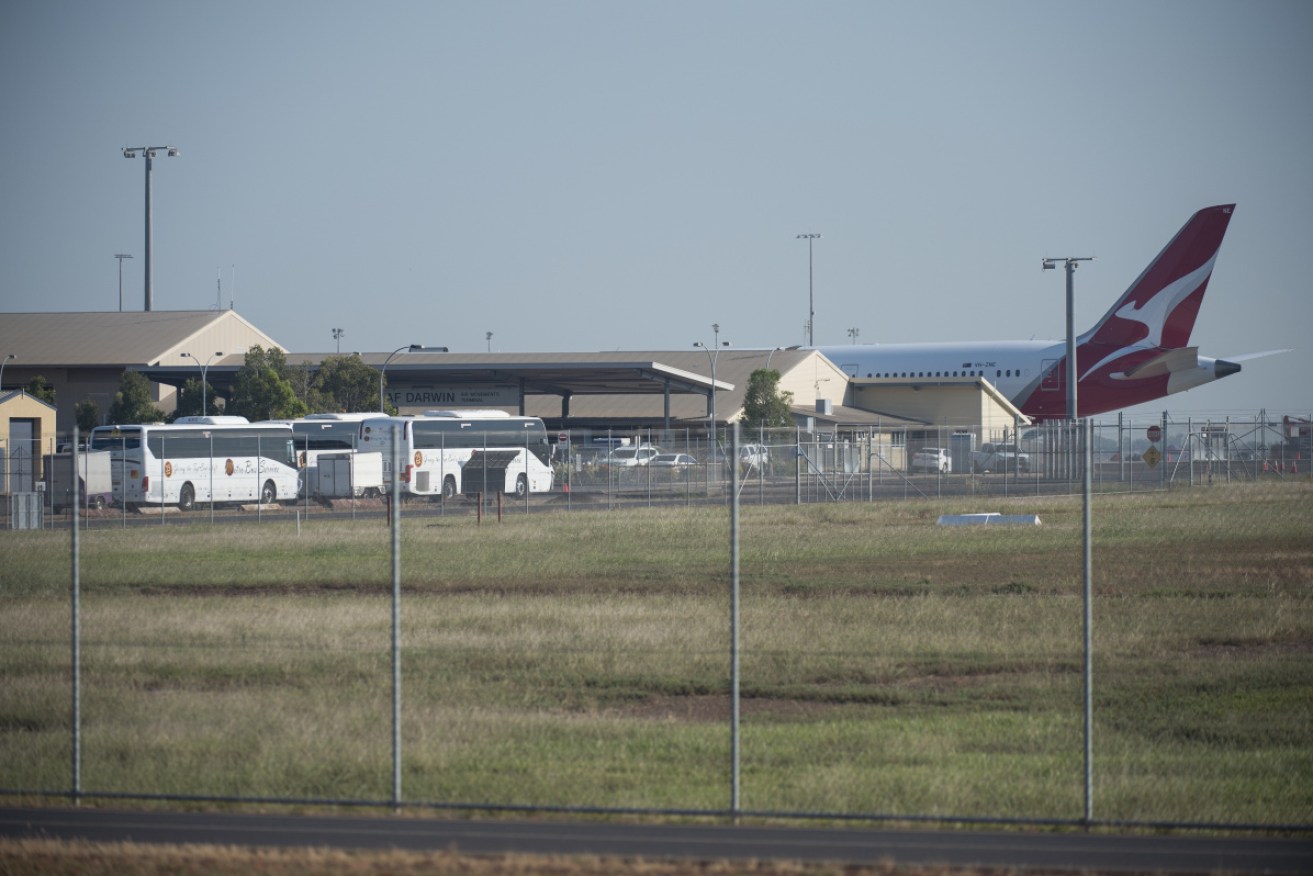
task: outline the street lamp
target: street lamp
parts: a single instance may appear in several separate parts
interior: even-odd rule
[[[124,147],[122,151],[125,158],[135,159],[140,151],[145,159],[145,244],[144,289],[145,295],[144,310],[150,312],[153,308],[152,265],[152,174],[153,160],[159,150],[164,150],[167,157],[178,157],[180,153],[175,146],[143,146],[141,147]]]
[[[1042,263],[1042,270],[1054,270],[1057,262],[1063,262],[1066,270],[1066,409],[1067,419],[1074,423],[1078,417],[1077,394],[1077,370],[1074,322],[1074,291],[1073,276],[1079,262],[1084,261],[1093,261],[1095,257],[1068,257],[1064,258],[1043,258]]]
[[[122,270],[123,260],[134,258],[129,254],[115,254],[115,257],[118,261],[119,297],[119,312],[123,311],[123,279]]]
[[[390,353],[384,362],[380,372],[379,386],[380,406],[380,412],[386,412],[384,390],[386,369],[388,365],[395,356],[403,352],[409,353],[430,352],[448,352],[448,348],[444,346],[426,346],[418,344],[409,344],[398,348]]]
[[[340,354],[340,338],[344,336],[345,332],[343,328],[332,328],[332,335],[336,343],[336,350],[337,354]]]
[[[206,399],[206,388],[208,367],[216,357],[221,357],[225,354],[221,351],[217,351],[203,363],[195,356],[188,352],[182,352],[181,355],[186,358],[190,358],[196,361],[201,370],[201,416],[207,416]]]
[[[486,334],[487,350],[490,354],[491,348],[491,339],[493,336],[493,332],[487,330]]]
[[[16,358],[15,354],[10,353],[5,355],[0,361],[0,391],[3,391],[3,373],[5,365],[8,361]]]
[[[795,239],[804,239],[808,240],[809,260],[809,316],[807,324],[808,347],[814,346],[814,298],[813,275],[813,241],[822,237],[820,233],[807,233],[797,235]]]
[[[719,323],[712,325],[714,336],[713,345],[709,347],[700,341],[693,342],[693,346],[704,349],[710,360],[712,385],[709,400],[710,430],[712,445],[714,449],[716,423],[716,398],[717,386],[716,369],[719,350],[723,347],[731,346],[730,341],[720,342],[718,338],[719,332]]]

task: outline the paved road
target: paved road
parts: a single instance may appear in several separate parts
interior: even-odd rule
[[[901,864],[1084,869],[1100,871],[1210,872],[1220,870],[1249,873],[1306,874],[1313,872],[1313,839],[1166,837],[1005,832],[927,831],[579,823],[547,821],[461,821],[418,818],[278,815],[269,814],[138,812],[122,810],[0,808],[0,836],[171,844],[196,844],[427,851],[454,849],[464,853],[626,856],[653,859],[765,859],[875,864],[885,860]]]

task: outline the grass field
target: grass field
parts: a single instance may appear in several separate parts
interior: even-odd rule
[[[744,508],[742,522],[742,807],[752,811],[1079,819],[1083,813],[1081,526],[1078,496],[977,505],[979,500]],[[403,518],[403,797],[423,802],[725,810],[730,805],[728,512],[722,508],[518,515],[499,525],[462,518]],[[192,526],[90,531],[82,535],[82,789],[89,792],[381,800],[391,797],[390,540],[380,520],[251,526]],[[1305,482],[1096,497],[1094,525],[1094,816],[1099,819],[1282,824],[1313,824],[1313,486]],[[0,787],[64,791],[70,786],[68,533],[0,533]],[[1039,513],[1042,527],[936,527],[938,514],[982,510]]]

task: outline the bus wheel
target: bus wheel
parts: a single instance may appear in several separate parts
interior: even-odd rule
[[[260,500],[262,504],[273,504],[276,500],[277,496],[275,486],[272,480],[265,482],[261,491]]]
[[[515,486],[515,494],[518,499],[523,499],[527,497],[529,492],[529,487],[526,475],[521,473],[517,478]]]
[[[443,481],[442,497],[444,501],[454,499],[457,495],[456,483],[453,476],[449,475]]]
[[[180,489],[178,506],[181,511],[189,511],[193,509],[195,505],[195,491],[192,483],[185,483]]]

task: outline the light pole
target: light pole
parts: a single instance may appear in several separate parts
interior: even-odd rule
[[[1068,257],[1064,258],[1046,258],[1042,260],[1042,270],[1054,270],[1057,262],[1064,262],[1066,272],[1066,414],[1069,421],[1073,423],[1078,419],[1077,390],[1077,370],[1074,322],[1074,289],[1073,276],[1079,262],[1084,261],[1093,261],[1095,257]]]
[[[145,159],[145,216],[144,275],[145,311],[151,311],[153,307],[152,264],[152,173],[153,161],[158,151],[163,150],[167,157],[178,157],[180,154],[178,148],[171,146],[144,146],[140,147],[124,147],[122,151],[125,158],[135,159],[140,151]]]
[[[187,351],[180,354],[184,357],[192,359],[196,361],[201,370],[201,416],[207,416],[206,399],[206,387],[208,367],[216,357],[221,357],[225,354],[221,351],[217,351],[203,363],[195,356]]]
[[[814,297],[813,274],[813,241],[822,237],[820,233],[807,233],[797,235],[795,239],[804,239],[808,240],[809,262],[809,316],[807,324],[808,347],[814,346]]]
[[[115,257],[118,261],[119,297],[119,312],[123,311],[123,277],[122,270],[123,260],[134,258],[129,254],[115,254]]]
[[[345,332],[343,328],[332,328],[332,335],[336,343],[336,351],[340,356],[340,339],[344,336]]]
[[[16,358],[15,354],[10,353],[5,355],[0,361],[0,391],[3,391],[3,373],[5,365],[8,361]]]
[[[398,348],[390,353],[384,362],[380,372],[379,386],[380,412],[386,412],[384,391],[386,368],[393,358],[400,353],[437,352],[448,352],[448,348],[443,346],[426,346],[418,344],[409,344]]]
[[[710,362],[712,385],[709,400],[710,432],[713,449],[714,447],[717,421],[716,416],[716,402],[717,382],[716,371],[719,349],[731,346],[730,341],[720,342],[718,337],[719,333],[719,323],[712,325],[714,336],[713,345],[709,347],[700,341],[694,341],[693,346],[701,348],[707,353]]]
[[[487,333],[486,331],[487,350],[490,354],[491,348],[491,339],[493,336],[493,332],[489,331]]]

